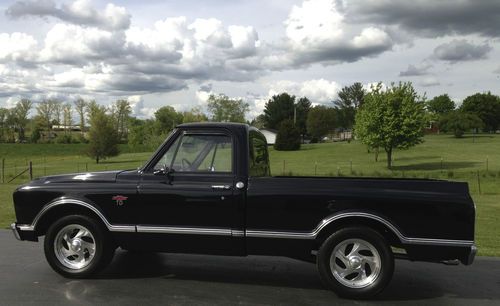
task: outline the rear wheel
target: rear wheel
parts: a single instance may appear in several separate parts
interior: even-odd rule
[[[65,277],[76,278],[84,278],[96,273],[106,266],[111,260],[114,254],[115,249],[109,237],[107,230],[98,222],[93,219],[86,216],[77,215],[65,216],[50,226],[46,234],[44,244],[44,249],[46,258],[51,267],[57,272]]]
[[[369,298],[379,293],[385,288],[392,277],[394,269],[394,260],[392,252],[384,237],[377,232],[367,227],[351,227],[337,231],[326,240],[321,247],[318,253],[317,262],[318,269],[322,280],[324,284],[340,296],[350,298]]]

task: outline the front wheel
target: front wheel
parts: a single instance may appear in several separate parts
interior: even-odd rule
[[[384,237],[377,232],[367,227],[351,227],[337,231],[326,240],[321,247],[318,253],[317,262],[318,269],[322,280],[324,284],[340,296],[350,298],[367,298],[372,297],[380,292],[385,288],[392,277],[394,269],[394,260],[392,252]]]
[[[86,216],[76,215],[63,217],[49,227],[44,240],[44,249],[46,258],[51,267],[57,272],[65,277],[74,278],[84,278],[96,273],[107,265],[111,261],[115,250],[106,229],[98,222],[93,219]]]

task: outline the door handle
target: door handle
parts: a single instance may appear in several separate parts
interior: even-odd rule
[[[231,186],[229,185],[212,185],[211,188],[215,190],[230,190],[231,188]]]

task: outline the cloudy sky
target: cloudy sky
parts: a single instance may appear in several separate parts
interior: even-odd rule
[[[358,81],[364,83],[410,81],[429,98],[447,92],[457,103],[472,93],[490,91],[500,95],[500,1],[446,0],[377,0],[353,1],[308,0],[200,1],[188,0],[108,1],[86,0],[68,1],[36,0],[10,1],[0,0],[0,106],[10,107],[22,96],[37,101],[50,96],[71,102],[78,96],[95,99],[102,104],[108,104],[119,98],[127,98],[133,103],[135,116],[150,117],[156,108],[169,104],[180,110],[187,110],[195,106],[203,106],[210,93],[222,93],[243,99],[251,105],[250,119],[259,114],[270,96],[285,91],[300,96],[306,96],[314,103],[330,105],[340,88]]]

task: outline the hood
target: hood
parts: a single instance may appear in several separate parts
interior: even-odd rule
[[[65,183],[88,182],[115,182],[117,176],[121,171],[105,171],[103,172],[98,172],[78,173],[59,175],[43,177],[38,180],[34,181],[34,183],[42,184],[57,183]]]

